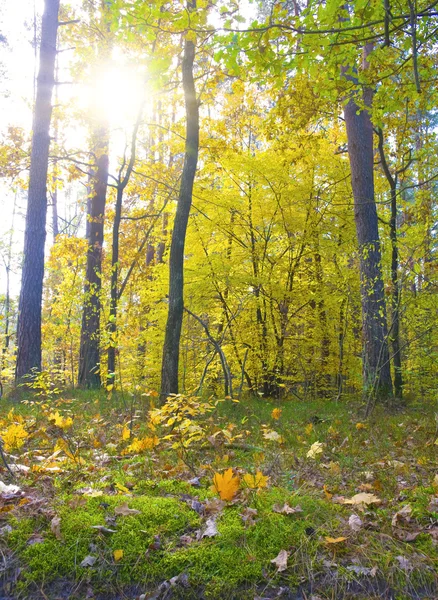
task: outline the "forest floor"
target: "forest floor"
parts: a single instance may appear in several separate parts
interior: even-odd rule
[[[30,396],[19,403],[7,399],[1,406],[0,431],[14,479],[3,466],[0,473],[0,565],[1,572],[0,599],[192,599],[372,599],[438,599],[438,490],[436,402],[409,402],[406,408],[386,414],[380,407],[365,421],[356,402],[247,399],[238,402],[228,399],[217,403],[186,398],[175,399],[169,410],[151,410],[154,393],[128,397],[81,391],[64,393],[54,398]]]

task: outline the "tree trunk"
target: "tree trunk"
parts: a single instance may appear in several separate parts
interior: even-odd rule
[[[45,0],[45,8],[42,20],[39,75],[38,73],[34,115],[27,211],[26,217],[22,282],[19,303],[19,314],[17,338],[18,349],[16,371],[16,380],[19,381],[34,369],[41,371],[41,318],[44,265],[44,253],[46,234],[47,196],[47,179],[50,137],[50,127],[52,108],[51,104],[54,82],[59,5],[59,0]]]
[[[169,394],[178,392],[178,381],[179,349],[184,307],[183,294],[184,249],[186,233],[192,200],[193,187],[198,158],[199,142],[199,110],[193,74],[193,68],[195,53],[195,44],[186,38],[184,46],[184,55],[182,63],[182,75],[186,112],[186,132],[185,157],[179,193],[178,203],[172,235],[169,263],[170,271],[169,294],[169,306],[163,350],[161,388],[161,396],[165,398]],[[194,2],[188,4],[189,9],[193,9],[197,6]]]
[[[108,129],[105,125],[98,128],[94,133],[93,148],[96,159],[96,164],[91,183],[91,195],[87,217],[88,225],[87,230],[88,246],[84,301],[81,330],[78,380],[79,385],[95,388],[101,386],[100,365],[100,320],[101,304],[100,300],[101,284],[102,249],[104,229],[104,219],[108,174]]]
[[[369,111],[372,101],[372,89],[365,88],[363,98],[366,108],[360,108],[353,95],[345,106],[344,113],[345,117],[355,214],[355,221],[359,248],[363,337],[363,378],[364,390],[367,395],[378,396],[384,399],[392,395],[392,384],[389,358],[385,300],[381,266],[381,256],[376,205],[374,191],[373,166],[373,128]],[[353,76],[348,75],[346,79],[358,83]],[[364,65],[366,68],[367,64],[365,53]]]

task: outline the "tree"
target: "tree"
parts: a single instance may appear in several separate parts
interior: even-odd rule
[[[46,235],[47,197],[47,179],[50,139],[50,126],[52,110],[51,102],[54,83],[59,5],[59,0],[45,0],[45,8],[42,20],[40,52],[40,63],[38,76],[34,114],[28,197],[25,231],[24,256],[18,318],[16,380],[20,381],[34,369],[41,371],[41,319],[44,267],[44,250]]]
[[[87,219],[87,236],[88,244],[86,278],[82,319],[79,363],[78,384],[94,388],[101,386],[100,365],[100,343],[101,301],[100,296],[102,284],[101,278],[102,268],[102,249],[104,233],[104,221],[108,176],[108,154],[109,134],[107,124],[102,124],[93,131],[92,149],[95,160],[95,167],[91,175],[90,182],[91,194],[88,202]]]
[[[376,204],[374,190],[374,158],[373,127],[370,113],[373,93],[370,87],[365,87],[363,97],[358,99],[358,92],[353,93],[345,106],[344,110],[354,203],[354,212],[359,250],[363,336],[363,368],[364,392],[374,397],[378,395],[384,398],[392,395],[392,385],[388,345],[388,335],[383,280],[381,266],[381,255]],[[369,44],[364,51],[363,65],[367,68],[367,58],[373,47]],[[353,75],[346,75],[347,79],[357,86],[357,78]]]
[[[164,398],[169,394],[178,392],[178,376],[180,339],[184,308],[184,250],[187,227],[192,201],[193,187],[197,165],[199,146],[199,108],[194,79],[194,72],[195,46],[194,42],[186,37],[184,44],[184,53],[182,63],[182,77],[186,114],[186,136],[184,164],[181,179],[177,209],[174,221],[171,243],[169,262],[169,285],[168,312],[163,350],[162,365],[161,394]],[[188,10],[193,11],[196,7],[196,0],[187,3]]]

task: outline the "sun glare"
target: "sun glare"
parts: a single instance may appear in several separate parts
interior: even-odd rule
[[[112,129],[123,129],[131,127],[135,121],[142,105],[146,111],[149,103],[145,70],[141,71],[135,67],[115,63],[105,65],[87,88],[84,100],[87,109],[93,112],[99,118],[105,118]]]

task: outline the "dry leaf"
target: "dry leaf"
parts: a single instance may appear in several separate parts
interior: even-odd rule
[[[62,540],[62,537],[60,529],[61,519],[59,516],[55,516],[51,521],[51,530],[52,532],[58,540]]]
[[[255,475],[250,474],[246,474],[243,479],[247,486],[252,489],[260,489],[266,487],[269,479],[269,477],[265,476],[261,471],[257,471]]]
[[[407,504],[393,515],[391,523],[393,527],[397,526],[399,522],[404,521],[409,522],[412,512],[412,507],[408,504]]]
[[[282,506],[278,504],[275,504],[272,509],[274,513],[275,512],[281,514],[292,514],[299,513],[303,512],[302,508],[298,505],[294,507],[289,506],[287,503],[283,503],[285,504]]]
[[[376,496],[374,494],[362,492],[355,495],[352,498],[343,500],[343,504],[359,505],[362,504],[368,505],[373,504],[380,504],[381,500]]]
[[[420,531],[411,532],[401,529],[395,528],[393,532],[394,537],[400,540],[401,541],[407,542],[411,542],[415,540],[422,532]]]
[[[256,518],[258,512],[257,509],[249,508],[251,507],[246,507],[242,514],[241,515],[242,519],[246,524],[250,525],[254,525],[255,523],[255,516]]]
[[[127,504],[126,502],[114,508],[114,513],[119,516],[125,516],[141,514],[141,511],[134,509],[130,509]]]
[[[276,558],[272,559],[270,562],[276,566],[278,570],[278,572],[281,572],[287,569],[287,563],[289,555],[289,553],[285,550],[280,550],[280,551]]]
[[[211,515],[219,513],[223,510],[226,505],[224,501],[218,498],[214,498],[206,501],[204,507],[204,511],[206,515],[211,514]]]
[[[321,454],[323,452],[323,448],[324,444],[320,442],[317,441],[312,444],[309,450],[306,455],[308,459],[309,458],[315,459],[317,455]]]
[[[348,523],[351,529],[355,532],[357,532],[362,528],[363,524],[362,520],[357,516],[357,515],[353,514],[349,517]]]
[[[325,540],[327,544],[337,544],[345,541],[349,538],[345,537],[339,537],[335,538],[331,537],[325,537]]]
[[[84,558],[84,559],[80,564],[81,567],[92,567],[95,563],[97,561],[97,557],[89,555],[88,556]]]
[[[239,478],[234,476],[232,468],[230,468],[222,474],[215,473],[213,480],[213,488],[219,495],[222,500],[226,500],[231,501],[234,497],[239,487]]]
[[[211,518],[206,521],[206,528],[203,532],[201,538],[206,537],[213,537],[217,535],[219,533],[217,529],[216,520],[213,518]]]
[[[116,549],[115,551],[114,549],[113,555],[115,562],[116,562],[120,561],[123,557],[124,553],[123,549]]]

